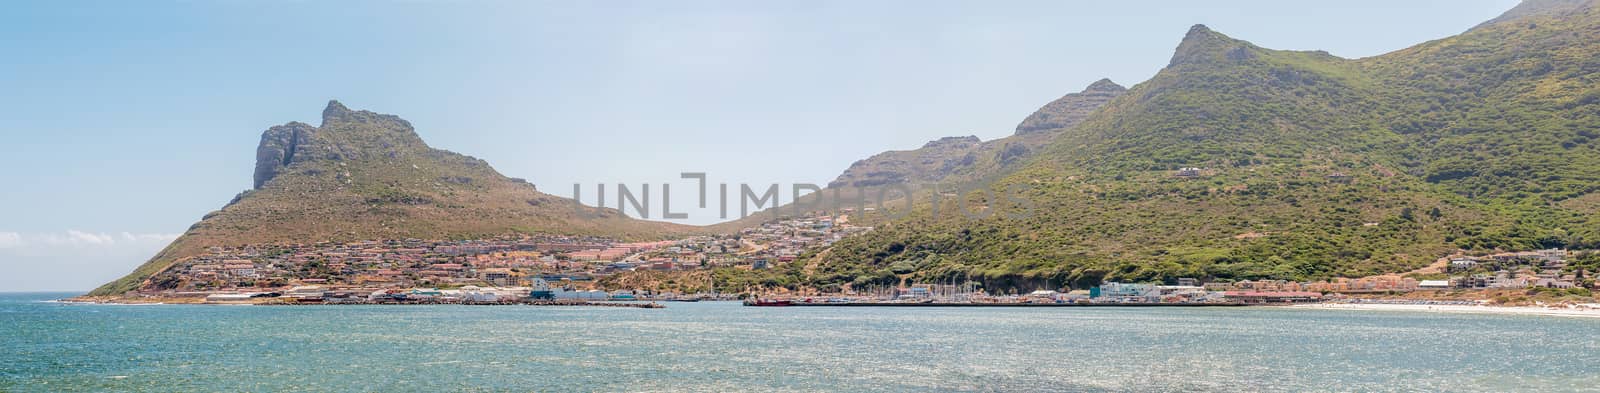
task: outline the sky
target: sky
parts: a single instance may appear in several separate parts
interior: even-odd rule
[[[825,184],[855,161],[882,151],[913,149],[942,136],[1003,137],[1037,107],[1105,77],[1129,87],[1157,73],[1189,27],[1197,23],[1271,49],[1324,50],[1349,59],[1372,56],[1459,33],[1516,5],[1514,0],[1383,1],[1130,1],[1106,2],[1022,1],[602,1],[340,1],[136,1],[15,1],[0,16],[0,227],[0,291],[86,290],[129,272],[203,216],[251,186],[256,144],[265,128],[296,120],[316,124],[327,101],[407,118],[430,145],[483,158],[504,174],[527,179],[547,192],[569,197],[573,184],[584,184],[587,204],[596,184],[674,184],[675,200],[694,200],[682,172],[705,172],[710,182],[736,184]],[[719,221],[717,214],[690,210],[693,225]]]

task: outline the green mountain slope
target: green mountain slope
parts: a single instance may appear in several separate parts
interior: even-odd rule
[[[1018,125],[1013,135],[984,142],[975,136],[947,137],[932,141],[917,149],[888,151],[857,161],[826,186],[821,192],[803,197],[799,202],[765,210],[745,218],[713,225],[712,229],[725,233],[756,226],[773,219],[795,213],[795,206],[848,207],[860,196],[874,202],[881,191],[889,198],[900,196],[896,191],[884,191],[900,185],[909,185],[916,194],[913,199],[925,200],[932,194],[931,185],[937,184],[943,189],[953,189],[972,184],[982,184],[1020,165],[1051,142],[1054,137],[1084,120],[1088,115],[1127,90],[1108,79],[1101,79],[1079,92],[1067,94],[1043,106]],[[856,223],[869,225],[885,218],[880,215],[858,215]]]
[[[1597,129],[1600,23],[1593,1],[1528,1],[1503,17],[1460,35],[1373,58],[1348,60],[1322,53],[1269,50],[1196,26],[1184,37],[1167,68],[1087,116],[1082,123],[1058,134],[1044,151],[992,181],[992,188],[1028,185],[1033,214],[1025,218],[967,218],[944,206],[936,218],[927,204],[911,217],[882,225],[874,232],[838,243],[811,271],[797,274],[795,265],[769,273],[808,285],[889,283],[900,274],[927,281],[954,276],[972,277],[999,289],[1091,284],[1103,279],[1146,280],[1182,277],[1309,279],[1408,271],[1456,249],[1519,249],[1600,245],[1600,224],[1594,208],[1600,186],[1600,153],[1593,139]],[[1185,176],[1175,176],[1180,168],[1202,168]],[[1002,212],[1005,203],[988,203]]]
[[[697,232],[700,228],[631,219],[612,209],[583,208],[581,214],[571,200],[540,193],[531,183],[501,175],[481,159],[429,147],[406,121],[394,116],[351,110],[336,102],[330,102],[318,127],[296,122],[265,130],[258,149],[254,188],[241,194],[221,210],[210,213],[152,259],[127,276],[96,289],[91,295],[118,294],[149,285],[144,280],[184,257],[195,255],[212,246],[382,239],[449,239],[537,233],[608,236],[626,239],[651,239]]]

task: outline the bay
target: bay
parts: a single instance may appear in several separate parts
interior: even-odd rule
[[[668,303],[666,309],[508,306],[333,306],[90,305],[47,302],[72,294],[0,294],[0,392],[414,391],[1131,391],[1547,391],[1600,391],[1600,320],[1556,317],[1267,308],[754,308],[730,302]]]

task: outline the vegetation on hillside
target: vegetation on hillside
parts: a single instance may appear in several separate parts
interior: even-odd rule
[[[811,272],[787,265],[740,280],[800,288],[876,284],[905,279],[924,283],[969,278],[997,290],[1092,286],[1104,279],[1171,282],[1177,278],[1310,280],[1409,271],[1456,250],[1513,250],[1600,247],[1600,220],[1596,220],[1600,188],[1600,83],[1600,19],[1591,2],[1529,1],[1501,19],[1456,36],[1377,57],[1349,61],[1320,52],[1270,51],[1196,25],[1182,42],[1168,67],[1066,130],[1025,163],[982,177],[992,190],[1026,185],[1036,206],[1031,216],[971,219],[921,203],[910,217],[878,223],[876,231],[837,243]],[[1178,177],[1179,168],[1202,168]]]

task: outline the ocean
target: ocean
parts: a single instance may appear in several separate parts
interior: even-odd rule
[[[492,392],[565,391],[1083,391],[1087,392],[1410,391],[1600,391],[1600,319],[1527,316],[1268,308],[755,308],[728,302],[668,303],[666,309],[505,306],[323,306],[89,305],[46,302],[72,294],[0,294],[0,392],[438,391]]]

